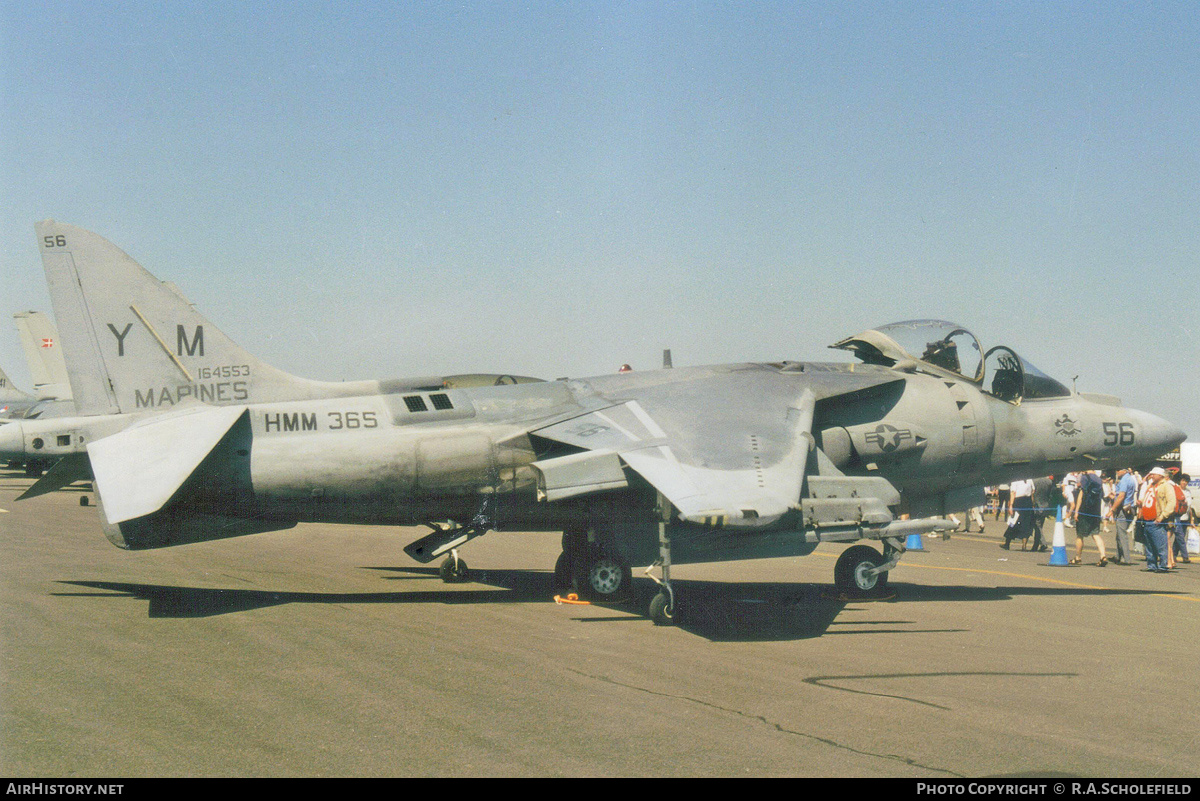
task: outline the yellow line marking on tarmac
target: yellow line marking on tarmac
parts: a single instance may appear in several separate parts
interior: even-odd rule
[[[1188,596],[1167,595],[1156,593],[1154,595],[1158,597],[1169,598],[1176,600],[1191,601],[1200,603],[1200,598]]]
[[[986,543],[999,542],[996,538],[992,537],[972,536],[961,534],[953,534],[951,538],[957,540],[963,540],[975,542],[982,542]]]
[[[1080,588],[1093,589],[1109,589],[1102,586],[1079,583],[1011,572],[970,568],[963,568],[906,563],[904,566],[938,570],[981,573],[1016,578],[1022,578]]]
[[[910,562],[900,562],[900,565],[926,569],[975,573],[1025,579],[1085,589],[1102,590],[1111,588],[1103,586],[1086,584],[1031,575],[986,569],[927,565]],[[1159,593],[1151,593],[1158,597],[1189,601],[1200,603],[1200,598],[1189,595],[1174,595]],[[836,559],[836,555],[828,553],[820,553],[820,555]]]
[[[984,569],[926,565],[909,562],[901,562],[900,564],[906,567],[914,567],[928,569],[964,572],[968,572],[1017,578],[1025,578],[1031,580],[1089,589],[1106,589],[1105,587],[1058,580],[1024,574]],[[821,554],[833,558],[834,554]]]

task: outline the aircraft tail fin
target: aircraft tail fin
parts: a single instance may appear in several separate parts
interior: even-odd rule
[[[29,311],[15,314],[14,318],[33,380],[34,393],[39,400],[57,399],[69,400],[72,396],[59,336],[55,326],[44,313]]]
[[[314,398],[355,396],[380,392],[380,381],[320,382],[293,376],[264,363],[237,345],[202,315],[173,285],[159,280],[109,241],[85,229],[47,219],[35,226],[53,306],[61,332],[65,362],[79,413],[84,415],[169,409],[193,399],[216,406]]]
[[[3,370],[0,370],[0,407],[13,402],[31,403],[35,401],[35,397],[15,387]]]

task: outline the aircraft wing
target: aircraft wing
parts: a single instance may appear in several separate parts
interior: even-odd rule
[[[536,436],[583,449],[585,453],[546,459],[532,464],[539,471],[544,498],[551,500],[625,485],[621,464],[627,465],[668,498],[684,521],[737,528],[763,528],[773,525],[798,505],[809,452],[813,442],[811,430],[816,398],[811,389],[804,389],[797,398],[780,406],[779,413],[768,418],[725,414],[709,421],[710,431],[697,437],[694,432],[699,422],[676,410],[665,410],[658,420],[636,399],[600,409],[532,431]]]

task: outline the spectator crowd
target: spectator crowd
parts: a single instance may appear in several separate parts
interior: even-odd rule
[[[1191,477],[1181,471],[1172,476],[1159,466],[1142,475],[1129,468],[1106,471],[1082,471],[1058,477],[1050,476],[986,488],[987,507],[967,510],[966,531],[974,521],[982,531],[984,514],[1007,523],[1001,548],[1008,550],[1019,540],[1021,550],[1048,551],[1043,529],[1046,519],[1056,518],[1058,507],[1062,507],[1064,525],[1076,531],[1075,555],[1070,564],[1082,564],[1085,540],[1090,538],[1099,554],[1097,566],[1133,564],[1136,552],[1144,554],[1147,572],[1166,573],[1191,561],[1189,553],[1200,552],[1200,532],[1196,531],[1200,516],[1200,492],[1188,487]],[[1110,561],[1104,535],[1112,531],[1116,549]]]

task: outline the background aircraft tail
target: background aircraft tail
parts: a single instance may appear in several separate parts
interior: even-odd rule
[[[15,387],[3,370],[0,370],[0,410],[7,404],[16,402],[23,403],[32,403],[36,401],[35,397]]]
[[[44,313],[30,311],[15,313],[14,318],[23,346],[33,382],[34,393],[39,400],[56,399],[69,400],[72,396],[59,336],[56,327]]]
[[[75,402],[81,415],[166,410],[192,399],[217,406],[360,395],[384,391],[379,381],[321,382],[297,377],[265,364],[244,350],[200,314],[172,284],[160,281],[109,241],[87,230],[48,219],[35,226]],[[433,381],[423,378],[405,382],[386,382],[386,390]]]

